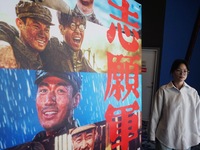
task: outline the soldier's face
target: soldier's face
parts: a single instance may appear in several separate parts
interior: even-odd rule
[[[47,132],[47,134],[57,130],[62,127],[65,126],[69,116],[71,117],[71,112],[74,108],[74,104],[75,96],[72,96],[73,91],[73,87],[66,81],[62,79],[55,77],[48,77],[44,79],[43,79],[41,83],[38,86],[37,96],[36,101],[36,105],[40,122],[40,124],[44,127]]]
[[[73,145],[73,149],[76,150],[92,150],[94,149],[95,137],[95,131],[96,133],[95,129],[93,129],[79,133],[76,134],[72,136]]]
[[[62,34],[66,43],[73,48],[74,51],[77,51],[81,49],[81,47],[84,37],[84,29],[82,32],[81,28],[83,25],[80,21],[74,18],[72,22],[71,21],[71,25],[63,27],[63,26],[59,28],[62,28],[61,31]]]
[[[94,0],[80,0],[80,2],[84,5],[88,5],[93,4]]]
[[[35,50],[35,51],[40,52],[44,50],[48,42],[50,35],[50,26],[40,22],[35,19],[29,18],[26,19],[26,23],[25,23],[20,19],[18,17],[18,20],[16,22],[19,29],[20,30],[21,38],[26,45],[29,46]]]

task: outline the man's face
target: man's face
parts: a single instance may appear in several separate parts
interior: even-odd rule
[[[80,0],[81,4],[84,5],[88,5],[93,4],[94,0]]]
[[[82,48],[81,47],[84,37],[84,30],[82,31],[78,28],[80,28],[84,25],[78,20],[79,19],[73,18],[71,23],[72,24],[64,27],[62,25],[63,30],[61,30],[61,32],[63,35],[65,41],[68,45],[72,47],[74,51],[78,51]]]
[[[29,46],[35,50],[35,51],[40,52],[44,50],[48,42],[50,35],[50,26],[45,24],[41,22],[36,20],[37,19],[28,18],[26,19],[26,23],[25,23],[20,19],[18,17],[18,20],[16,22],[19,29],[20,30],[21,38],[25,44],[25,45]]]
[[[73,149],[76,150],[93,150],[94,148],[95,140],[95,136],[96,132],[95,129],[91,129],[80,133],[78,133],[72,136],[73,145]]]
[[[73,91],[73,87],[70,84],[70,83],[64,80],[57,77],[48,77],[44,79],[43,79],[41,83],[38,86],[37,96],[36,101],[36,105],[40,122],[40,124],[44,127],[47,132],[51,132],[57,130],[65,125],[66,125],[67,120],[71,113],[70,113],[73,109],[74,97],[72,95]]]

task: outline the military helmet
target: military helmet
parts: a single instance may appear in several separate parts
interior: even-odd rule
[[[86,17],[79,13],[77,13],[73,10],[71,10],[70,13],[66,14],[68,13],[62,13],[64,12],[57,11],[57,16],[59,24],[63,25],[64,26],[69,25],[73,22],[73,18],[74,19],[78,20],[81,24],[83,24],[86,29]]]
[[[20,2],[16,5],[15,9],[17,17],[22,18],[27,17],[37,19],[48,25],[55,25],[51,23],[52,21],[52,16],[50,10],[44,6],[41,5],[41,4],[30,1],[18,1]]]
[[[73,87],[74,89],[73,91],[75,92],[72,94],[77,94],[75,93],[80,92],[81,87],[82,83],[82,79],[80,73],[78,72],[47,72],[43,70],[38,70],[37,69],[36,74],[35,84],[39,85],[41,81],[48,77],[54,76],[62,79],[69,82]]]

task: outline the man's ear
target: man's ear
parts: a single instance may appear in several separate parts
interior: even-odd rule
[[[19,29],[21,29],[23,27],[24,23],[20,18],[16,18],[16,24]]]
[[[78,105],[80,101],[81,97],[81,96],[80,92],[78,92],[74,95],[73,100],[73,108],[76,108]]]
[[[59,25],[60,32],[63,36],[64,34],[64,29],[63,25]]]

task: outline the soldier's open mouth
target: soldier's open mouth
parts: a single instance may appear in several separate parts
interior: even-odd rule
[[[73,41],[76,43],[80,43],[81,39],[79,38],[73,38]]]
[[[38,45],[45,45],[45,41],[43,40],[38,40],[36,41],[40,44]]]
[[[52,115],[58,113],[56,112],[46,112],[43,114],[48,115]]]
[[[51,119],[55,117],[57,113],[56,111],[47,111],[49,112],[45,112],[43,115],[44,118],[47,119]]]

